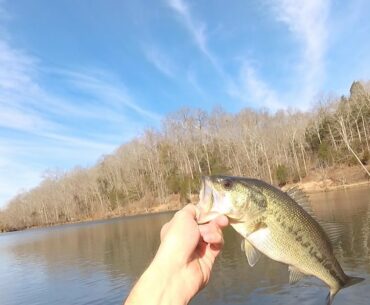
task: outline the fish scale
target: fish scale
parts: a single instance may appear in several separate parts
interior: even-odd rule
[[[302,250],[301,255],[291,255],[294,262],[294,258],[303,258],[305,264],[296,263],[299,265],[306,265],[306,269],[311,270],[312,274],[320,278],[327,283],[329,287],[340,287],[344,285],[347,280],[347,278],[335,257],[330,243],[319,224],[302,208],[293,201],[289,196],[277,189],[273,189],[267,186],[264,191],[267,198],[271,198],[267,211],[268,216],[266,220],[267,224],[274,222],[281,226],[281,230],[272,230],[272,236],[276,235],[280,233],[284,238],[286,246],[298,245],[297,250]],[[293,239],[294,240],[288,240],[287,236]],[[292,254],[288,250],[286,254]],[[289,218],[284,215],[289,215]]]
[[[204,210],[197,222],[201,223],[207,221],[221,213],[229,217],[231,225],[245,238],[244,245],[244,250],[248,258],[248,261],[252,267],[258,260],[259,256],[258,252],[261,252],[272,259],[289,265],[290,281],[294,283],[305,275],[315,276],[328,285],[330,290],[327,300],[327,304],[331,304],[336,293],[342,288],[347,287],[362,281],[362,278],[350,277],[345,274],[334,255],[332,245],[323,228],[307,208],[303,208],[297,202],[303,203],[307,196],[297,189],[291,190],[290,195],[258,179],[224,176],[203,177],[203,185],[201,194],[209,194],[201,197],[198,206]],[[324,226],[329,228],[329,237],[338,237],[337,231],[333,224]]]

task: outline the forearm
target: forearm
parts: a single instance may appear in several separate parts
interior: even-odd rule
[[[175,271],[171,271],[160,263],[154,260],[138,281],[129,295],[124,305],[147,305],[151,304],[156,305],[187,305],[191,298],[185,295],[184,283],[181,274]]]

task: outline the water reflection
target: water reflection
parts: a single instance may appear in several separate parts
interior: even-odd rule
[[[134,217],[93,224],[82,224],[43,230],[5,234],[0,237],[0,294],[1,304],[17,304],[24,302],[28,294],[32,296],[30,304],[108,304],[116,304],[121,301],[131,285],[149,263],[159,245],[159,231],[162,225],[172,217],[168,214],[160,214],[153,217]],[[9,288],[8,279],[19,276],[19,281],[10,290],[15,294],[5,293]],[[50,289],[56,290],[56,294],[50,295]],[[3,303],[4,298],[9,302]]]
[[[162,225],[171,218],[171,214],[159,214],[154,216],[134,217],[94,223],[73,225],[0,235],[0,296],[1,304],[84,304],[119,304],[127,294],[133,283],[149,263],[154,255],[159,243],[159,232]],[[263,256],[254,268],[249,267],[245,256],[240,250],[241,238],[229,227],[225,232],[225,249],[217,262],[209,286],[193,300],[192,304],[295,304],[299,302],[305,304],[323,304],[328,290],[318,279],[308,278],[293,286],[288,285],[288,272],[287,267]],[[358,189],[311,195],[313,209],[320,219],[345,223],[346,231],[340,242],[338,257],[346,272],[366,278],[363,283],[341,291],[336,298],[334,304],[367,304],[370,293],[368,289],[370,269],[369,246],[370,214],[370,189]]]
[[[343,258],[345,263],[349,265],[348,268],[354,268],[364,261],[368,261],[370,256],[369,246],[370,246],[369,234],[370,228],[370,190],[366,189],[360,189],[356,190],[345,190],[320,194],[312,195],[312,203],[314,211],[321,219],[343,223],[345,226],[345,231],[340,241],[339,253]],[[368,272],[370,267],[366,266]]]
[[[80,269],[83,272],[91,272],[91,265],[105,268],[114,277],[119,276],[124,273],[132,277],[137,277],[140,273],[142,266],[149,263],[157,248],[159,243],[159,231],[162,225],[170,219],[170,215],[164,214],[153,217],[133,217],[122,221],[116,220],[109,223],[101,223],[94,226],[88,225],[76,226],[72,228],[65,229],[62,227],[40,239],[30,243],[17,244],[9,249],[14,256],[22,260],[26,257],[36,260],[42,260],[50,273],[58,272],[67,266]]]

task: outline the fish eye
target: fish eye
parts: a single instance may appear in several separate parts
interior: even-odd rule
[[[233,182],[231,180],[227,179],[225,181],[224,179],[222,183],[224,188],[229,189],[233,186]]]

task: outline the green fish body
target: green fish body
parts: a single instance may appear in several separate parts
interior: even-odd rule
[[[327,300],[327,304],[331,304],[335,295],[341,288],[350,286],[364,280],[360,278],[346,276],[334,255],[330,238],[334,239],[338,238],[339,230],[334,224],[320,224],[311,214],[309,206],[303,207],[297,202],[305,203],[306,197],[302,192],[296,189],[286,193],[260,180],[239,177],[219,176],[210,177],[204,177],[199,206],[203,213],[203,221],[200,217],[199,222],[209,221],[207,215],[211,215],[211,218],[221,213],[229,217],[230,222],[234,229],[244,237],[242,247],[246,254],[250,265],[254,266],[262,253],[272,259],[289,265],[290,277],[290,283],[294,283],[306,275],[315,276],[323,281],[329,287],[330,291]]]

